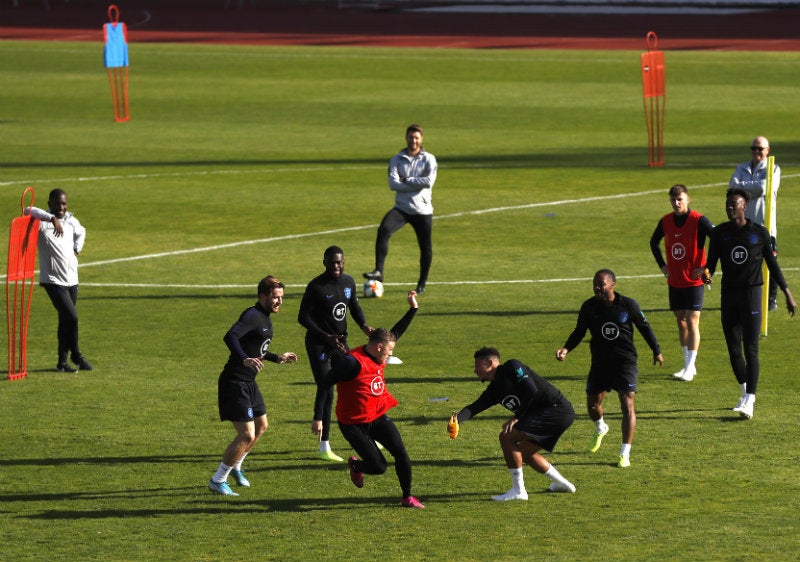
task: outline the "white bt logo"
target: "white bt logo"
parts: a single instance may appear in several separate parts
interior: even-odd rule
[[[744,264],[748,259],[748,252],[746,248],[742,246],[735,246],[731,251],[730,255],[732,262],[738,265]]]
[[[380,396],[384,392],[385,388],[385,380],[381,377],[376,377],[370,382],[370,387],[372,394],[376,396]]]
[[[678,260],[683,260],[686,256],[686,249],[684,245],[680,243],[678,243],[671,246],[671,254],[673,259]]]
[[[332,311],[333,317],[336,321],[340,321],[344,320],[346,316],[347,310],[345,303],[340,302],[334,306]]]
[[[601,333],[604,339],[612,341],[616,339],[619,335],[619,327],[615,324],[611,322],[606,322],[601,328]]]

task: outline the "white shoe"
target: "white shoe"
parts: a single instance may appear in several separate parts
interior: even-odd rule
[[[740,411],[745,404],[746,400],[746,396],[742,395],[737,403],[732,409],[735,412],[740,412]]]
[[[741,418],[752,419],[754,411],[754,404],[751,402],[747,402],[742,405],[740,409],[737,410]]]
[[[688,382],[693,380],[693,379],[696,375],[696,369],[692,369],[688,370],[685,369],[682,376],[678,378],[684,381]]]
[[[495,501],[523,500],[528,501],[528,495],[525,490],[517,490],[512,487],[509,491],[504,494],[493,496],[491,497]]]
[[[548,489],[550,492],[563,493],[573,493],[576,491],[576,487],[572,483],[568,482],[564,483],[553,481],[550,485]]]
[[[685,369],[682,369],[672,374],[672,376],[679,379],[683,379],[685,373]]]
[[[740,416],[747,419],[751,419],[753,417],[753,413],[755,400],[755,395],[750,394],[746,394],[742,399],[741,406],[733,409],[740,414]]]

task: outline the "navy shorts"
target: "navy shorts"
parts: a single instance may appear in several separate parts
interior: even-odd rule
[[[637,392],[637,384],[638,370],[636,364],[623,364],[611,366],[592,365],[588,377],[586,388],[586,393],[592,395],[613,390],[624,393],[633,392]]]
[[[244,381],[219,379],[218,384],[218,407],[221,421],[244,422],[249,422],[260,416],[266,415],[267,411],[263,397],[258,386],[255,381]]]
[[[705,291],[705,285],[701,285],[696,287],[680,288],[669,286],[669,305],[671,311],[681,310],[698,311],[702,311]]]
[[[566,401],[533,413],[529,415],[522,416],[514,427],[529,437],[534,442],[546,450],[552,452],[561,435],[571,426],[575,419],[575,412],[570,402]]]

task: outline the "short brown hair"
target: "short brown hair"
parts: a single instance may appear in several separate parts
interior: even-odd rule
[[[681,184],[675,184],[670,188],[669,193],[669,197],[678,197],[681,193],[688,194],[688,190],[685,185]]]
[[[424,132],[422,126],[418,124],[415,123],[408,126],[406,131],[406,135],[413,132],[418,132],[421,134],[420,135],[424,136]]]
[[[394,333],[389,330],[385,328],[375,328],[371,333],[368,341],[372,344],[377,343],[381,343],[385,344],[391,342],[396,342],[396,337]]]
[[[278,279],[270,275],[265,277],[259,282],[258,287],[258,294],[271,295],[273,290],[277,288],[284,289],[285,287],[283,283]]]

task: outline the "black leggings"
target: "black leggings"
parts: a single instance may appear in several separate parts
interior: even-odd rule
[[[307,335],[305,341],[307,354],[314,379],[317,384],[332,369],[331,359],[334,354],[339,353],[338,350],[333,350],[326,344],[322,344],[312,337]],[[321,438],[322,441],[329,441],[332,409],[335,393],[334,385],[328,389],[324,405],[322,418],[323,428]],[[346,339],[342,341],[347,346]]]
[[[389,240],[392,235],[406,224],[411,224],[415,232],[420,250],[420,272],[418,284],[425,285],[427,281],[432,261],[432,215],[414,215],[403,212],[394,207],[384,216],[378,229],[375,247],[375,269],[385,275],[385,262],[389,249]]]
[[[58,359],[60,363],[66,362],[68,355],[71,351],[72,360],[76,361],[82,356],[78,345],[78,315],[76,307],[78,295],[78,285],[68,287],[48,283],[42,284],[58,313]]]
[[[387,468],[387,461],[374,442],[378,440],[395,459],[395,469],[404,498],[411,495],[412,472],[410,459],[398,430],[392,421],[388,416],[384,415],[370,423],[362,424],[345,424],[339,423],[340,430],[345,438],[351,445],[361,459],[354,464],[354,470],[368,474],[383,474]]]
[[[721,321],[731,363],[738,384],[746,384],[746,392],[755,395],[758,383],[760,366],[758,354],[762,314],[761,300],[762,296],[762,286],[741,289],[723,290],[721,298]]]

